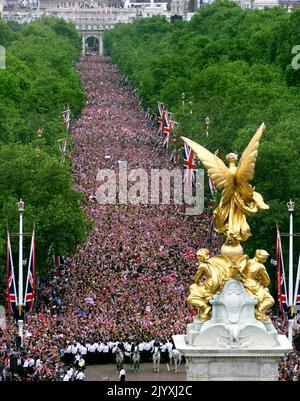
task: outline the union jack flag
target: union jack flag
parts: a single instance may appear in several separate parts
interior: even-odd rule
[[[195,185],[196,179],[196,172],[197,168],[196,164],[195,155],[194,151],[185,143],[184,144],[184,183]]]
[[[172,113],[166,112],[165,114],[165,118],[163,130],[163,134],[164,138],[163,141],[163,145],[166,150],[169,149],[170,149],[171,144],[174,143],[173,135],[174,119],[174,114]]]
[[[283,313],[287,313],[289,308],[289,306],[287,296],[286,283],[284,266],[281,241],[279,229],[277,227],[277,235],[276,250],[277,272],[277,279],[278,295],[278,299],[280,310]]]
[[[158,136],[163,136],[163,128],[165,124],[165,113],[164,104],[158,101],[157,106],[158,110],[157,114],[158,132],[157,131]]]
[[[186,259],[195,258],[196,256],[196,252],[194,251],[186,251],[185,253],[180,256],[184,259]]]
[[[7,252],[6,256],[7,274],[7,291],[8,307],[10,312],[16,313],[17,309],[17,303],[18,305],[16,286],[15,279],[13,262],[12,255],[10,239],[9,232],[7,235]]]
[[[215,197],[216,191],[217,193],[216,188],[210,176],[208,174],[209,187],[211,194],[212,199],[216,198]]]
[[[25,312],[29,312],[32,310],[34,302],[35,292],[35,258],[36,260],[35,253],[35,238],[34,231],[33,231],[29,258],[28,271],[26,283],[25,295],[24,300]]]

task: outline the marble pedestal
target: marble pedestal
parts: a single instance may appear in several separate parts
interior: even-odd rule
[[[293,348],[286,336],[279,335],[271,322],[265,324],[255,319],[254,310],[257,300],[247,294],[241,282],[231,279],[226,282],[221,293],[214,296],[211,301],[212,307],[212,318],[206,322],[202,322],[197,318],[187,326],[187,335],[176,335],[172,337],[176,347],[187,359],[187,381],[247,381],[278,380],[278,359]]]

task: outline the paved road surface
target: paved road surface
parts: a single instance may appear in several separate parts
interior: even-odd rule
[[[174,372],[174,368],[172,368],[172,372],[168,372],[167,368],[167,364],[160,364],[160,373],[154,373],[152,363],[145,363],[140,365],[140,372],[136,373],[131,369],[130,364],[123,364],[126,371],[126,381],[186,381],[185,365],[183,363],[180,367],[179,373],[175,374]],[[109,364],[107,365],[97,365],[87,366],[86,372],[86,381],[104,381],[111,380],[109,381],[119,380],[118,375],[116,372],[116,364]]]

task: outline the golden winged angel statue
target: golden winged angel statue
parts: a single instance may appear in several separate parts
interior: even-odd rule
[[[236,242],[239,241],[246,241],[251,234],[250,229],[246,218],[248,215],[256,213],[260,209],[269,209],[268,205],[264,203],[262,196],[247,182],[253,179],[256,160],[258,152],[259,142],[266,125],[262,123],[244,151],[237,167],[236,164],[238,157],[235,153],[229,153],[226,157],[228,164],[228,168],[220,158],[199,144],[187,138],[181,137],[191,148],[208,171],[210,177],[217,188],[223,190],[219,206],[214,210],[215,226],[216,231],[226,234],[227,240]]]

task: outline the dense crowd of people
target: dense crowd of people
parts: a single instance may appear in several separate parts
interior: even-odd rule
[[[72,168],[76,181],[76,188],[85,194],[86,200],[84,210],[94,225],[87,242],[79,248],[75,256],[50,271],[46,279],[40,280],[34,312],[27,316],[23,348],[16,345],[16,326],[9,320],[0,338],[0,362],[3,379],[15,380],[67,380],[68,373],[64,368],[82,357],[86,363],[104,363],[113,361],[113,348],[117,342],[123,343],[125,349],[136,343],[147,352],[155,340],[163,347],[170,343],[173,335],[185,332],[187,323],[191,322],[195,312],[190,310],[186,302],[187,290],[197,269],[196,250],[201,247],[208,248],[212,255],[219,251],[221,244],[219,236],[211,229],[211,213],[205,211],[199,216],[185,216],[185,206],[172,203],[168,205],[101,204],[96,201],[97,189],[101,183],[97,179],[98,169],[110,169],[118,173],[119,165],[127,161],[128,170],[142,168],[146,170],[175,167],[159,144],[155,129],[147,127],[137,94],[133,91],[109,58],[92,56],[79,61],[78,69],[83,81],[87,99],[81,118],[75,122],[72,132],[73,147],[71,151]],[[282,380],[293,380],[298,374],[299,355],[295,352],[281,361],[280,376]],[[279,317],[274,316],[273,321],[284,333],[286,328]],[[84,380],[83,373],[78,380]]]

